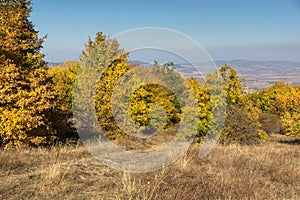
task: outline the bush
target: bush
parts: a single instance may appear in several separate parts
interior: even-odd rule
[[[232,143],[247,144],[258,144],[263,141],[268,139],[268,137],[266,133],[260,129],[260,125],[258,121],[258,117],[256,113],[252,112],[250,112],[245,108],[237,106],[230,106],[227,111],[227,117],[224,128],[221,135],[220,140],[221,143],[226,144]]]
[[[282,128],[281,121],[279,117],[273,114],[263,113],[263,112],[259,114],[259,122],[261,123],[261,127],[264,131],[270,135],[271,134],[278,134],[282,132]]]

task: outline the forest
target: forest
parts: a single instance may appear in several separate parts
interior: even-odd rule
[[[72,120],[72,100],[73,86],[78,72],[84,67],[94,68],[103,72],[96,86],[95,104],[98,119],[102,129],[109,138],[126,137],[126,133],[119,129],[114,121],[110,103],[114,87],[122,76],[134,68],[142,68],[142,66],[128,64],[128,53],[119,47],[118,42],[106,36],[100,32],[96,34],[95,40],[90,38],[83,51],[79,61],[67,61],[60,65],[50,69],[44,60],[41,51],[43,43],[46,37],[38,38],[38,33],[29,19],[30,13],[30,7],[28,1],[21,1],[17,3],[9,1],[1,5],[1,102],[0,106],[1,112],[1,127],[0,131],[1,145],[6,148],[25,145],[35,146],[52,144],[59,141],[64,141],[77,137]],[[239,78],[234,68],[226,64],[218,70],[223,79],[219,89],[225,92],[224,96],[227,107],[226,112],[226,120],[220,136],[220,142],[225,143],[253,144],[266,141],[271,133],[279,133],[291,136],[299,136],[300,132],[299,111],[300,99],[299,86],[291,86],[286,83],[278,82],[269,88],[249,94],[245,94],[243,80]],[[149,109],[154,103],[162,106],[167,114],[163,129],[171,129],[182,119],[178,97],[166,88],[155,84],[148,84],[135,91],[130,99],[129,112],[135,124],[141,127],[149,124]],[[206,75],[205,80],[196,80],[192,78],[188,78],[187,82],[194,92],[198,109],[198,120],[196,137],[201,140],[207,133],[208,129],[213,128],[212,104],[217,103],[212,101],[208,82],[215,81],[218,77],[216,72]],[[178,82],[180,75],[172,62],[161,64],[154,61],[151,70],[165,79],[169,78],[169,84],[178,84],[176,90],[184,90],[183,85]],[[104,60],[112,60],[106,68]],[[95,63],[87,66],[86,63]]]

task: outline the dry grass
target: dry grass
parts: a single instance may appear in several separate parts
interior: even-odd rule
[[[242,146],[236,145],[218,146],[206,157],[202,159],[198,158],[198,148],[191,148],[184,157],[164,169],[154,172],[142,174],[134,174],[119,172],[101,164],[87,152],[83,146],[79,145],[75,146],[69,145],[53,147],[49,149],[42,148],[36,149],[19,149],[0,151],[0,199],[300,199],[300,145],[282,136],[276,136],[275,140],[260,146]]]

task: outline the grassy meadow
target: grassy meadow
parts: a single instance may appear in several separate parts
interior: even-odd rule
[[[110,168],[100,163],[80,144],[57,145],[50,148],[24,148],[5,150],[0,150],[0,199],[132,199],[262,199],[300,199],[300,143],[299,139],[274,134],[271,141],[259,146],[235,145],[218,145],[204,158],[198,158],[198,147],[191,147],[185,156],[163,169],[153,172],[137,174],[121,172]]]

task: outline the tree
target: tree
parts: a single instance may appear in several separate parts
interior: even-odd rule
[[[130,104],[129,111],[132,118],[135,123],[139,126],[146,126],[150,125],[148,128],[153,130],[166,129],[173,127],[176,124],[180,122],[180,118],[181,108],[183,106],[184,93],[185,89],[183,80],[179,73],[175,71],[174,63],[170,62],[166,63],[162,65],[155,61],[151,67],[147,69],[140,67],[134,71],[144,71],[147,76],[153,83],[149,83],[144,83],[145,80],[134,80],[144,84],[135,91],[130,98]],[[161,106],[161,112],[154,106]],[[154,82],[156,81],[158,82],[155,85]],[[155,108],[157,110],[154,112]]]
[[[209,91],[207,84],[206,85],[204,81],[198,81],[196,80],[192,77],[189,81],[189,83],[192,87],[192,92],[196,93],[195,94],[195,99],[197,100],[198,116],[194,116],[199,120],[197,120],[198,124],[197,125],[198,129],[198,133],[197,137],[199,137],[201,141],[205,135],[206,136],[208,132],[209,129],[213,127],[211,123],[212,119],[212,104]]]
[[[47,68],[43,59],[44,55],[40,51],[45,37],[39,39],[38,34],[29,18],[31,11],[30,1],[26,0],[19,0],[9,1],[1,0],[0,3],[0,98],[0,135],[2,144],[7,147],[14,146],[18,146],[23,144],[32,145],[37,145],[49,143],[55,139],[55,134],[51,126],[51,122],[48,116],[53,107],[52,102],[55,97],[51,78],[47,74]]]
[[[51,120],[53,124],[53,127],[56,131],[59,140],[63,141],[69,139],[77,138],[78,136],[75,129],[72,118],[73,117],[72,106],[72,99],[73,87],[78,71],[80,68],[80,63],[77,61],[65,61],[65,62],[49,70],[49,74],[52,78],[54,83],[54,87],[57,98],[53,103],[54,108],[51,114]]]
[[[242,104],[243,102],[243,89],[242,82],[243,80],[238,77],[235,69],[227,65],[225,65],[221,67],[219,71],[224,81],[224,87],[227,93],[227,105],[235,105]]]
[[[282,118],[282,125],[284,133],[289,136],[300,136],[300,113],[294,113],[292,114],[288,112],[286,112],[284,116]]]
[[[113,139],[120,136],[126,136],[126,133],[143,134],[149,134],[156,131],[169,128],[180,121],[180,106],[176,95],[167,86],[174,83],[176,89],[180,90],[177,82],[173,79],[171,74],[174,73],[174,68],[164,72],[160,71],[168,68],[169,64],[147,68],[144,68],[140,66],[131,66],[124,62],[122,62],[117,64],[113,63],[104,71],[97,86],[96,95],[96,101],[97,115],[100,122],[101,126],[108,136]],[[162,80],[167,85],[163,85],[152,83],[148,83],[143,77],[146,73],[147,79],[155,82],[156,79]],[[115,116],[113,116],[112,108],[113,110],[114,108]]]
[[[103,73],[96,87],[95,101],[96,113],[98,119],[102,130],[110,139],[115,139],[115,138],[123,135],[122,127],[120,127],[116,124],[112,109],[112,96],[119,79],[128,71],[128,66],[126,62],[121,60],[118,60],[107,67],[107,68]],[[128,109],[128,104],[123,106]]]
[[[83,137],[92,138],[97,136],[99,132],[106,134],[110,138],[114,138],[121,133],[114,120],[111,104],[114,88],[117,83],[119,78],[128,70],[127,60],[128,54],[124,50],[120,48],[118,42],[106,36],[99,31],[93,41],[90,37],[85,47],[85,48],[80,57],[80,65],[74,87],[73,92],[73,110],[76,122],[79,127],[89,127],[89,131],[85,128]],[[94,117],[96,111],[96,120]],[[99,123],[101,129],[99,131]]]
[[[197,123],[198,121],[198,135],[200,142],[209,134],[218,134],[221,143],[232,143],[251,144],[259,142],[262,139],[266,139],[264,131],[260,130],[260,125],[258,121],[258,116],[255,110],[248,104],[247,99],[243,94],[242,80],[238,78],[235,68],[225,65],[218,71],[213,72],[207,75],[205,81],[197,81],[193,78],[189,81],[192,86],[194,92],[197,100],[198,110]],[[220,126],[225,123],[223,127]]]
[[[265,131],[261,130],[261,125],[259,122],[259,116],[257,111],[252,105],[246,95],[244,95],[244,91],[242,83],[242,79],[238,78],[236,70],[229,66],[225,65],[220,68],[220,72],[222,77],[224,81],[224,88],[226,92],[227,107],[227,111],[226,118],[223,130],[221,134],[220,141],[223,143],[231,143],[235,142],[243,144],[249,144],[258,143],[263,140],[267,140],[268,136]]]
[[[263,113],[270,116],[275,117],[276,121],[281,120],[282,130],[281,128],[281,133],[284,133],[288,135],[295,136],[300,135],[299,117],[300,113],[300,89],[296,86],[294,87],[288,84],[281,82],[276,82],[272,87],[265,89],[253,94],[249,95],[253,105]]]

